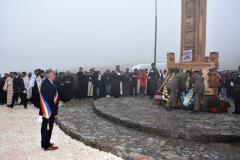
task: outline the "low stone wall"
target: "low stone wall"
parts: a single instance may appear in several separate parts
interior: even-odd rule
[[[147,134],[169,138],[174,138],[179,139],[206,142],[224,142],[229,143],[236,142],[240,142],[240,119],[238,115],[224,114],[217,114],[205,113],[193,114],[189,111],[183,110],[173,110],[172,112],[168,112],[162,107],[157,106],[152,104],[152,101],[145,98],[144,99],[140,98],[136,100],[140,102],[138,103],[131,98],[111,99],[101,99],[94,102],[94,110],[96,114],[104,118],[117,124],[121,125],[143,132]]]

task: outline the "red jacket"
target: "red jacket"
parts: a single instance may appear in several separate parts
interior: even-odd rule
[[[140,86],[142,87],[146,87],[147,85],[148,75],[145,73],[140,73],[139,77],[140,81]]]

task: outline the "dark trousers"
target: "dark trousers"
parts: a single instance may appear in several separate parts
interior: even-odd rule
[[[4,91],[2,90],[0,90],[0,105],[3,105],[4,103]]]
[[[7,91],[4,91],[3,94],[3,103],[6,104],[7,102]]]
[[[138,87],[138,83],[137,80],[132,82],[132,88],[133,86],[132,91],[132,93],[135,95],[139,94],[137,92]]]
[[[149,95],[153,98],[155,96],[157,89],[157,85],[155,81],[150,81],[149,84]]]
[[[140,89],[140,93],[143,97],[145,95],[146,87],[145,86],[141,86]]]
[[[41,129],[41,144],[42,148],[46,148],[45,149],[50,147],[51,146],[50,142],[53,128],[55,118],[54,116],[50,116],[50,117],[51,118],[47,119],[43,117],[43,119]]]
[[[239,100],[237,100],[234,102],[235,108],[235,113],[238,113],[239,115],[240,111],[240,104]]]
[[[13,107],[15,102],[17,101],[20,96],[20,98],[22,103],[23,103],[25,109],[27,106],[27,95],[25,93],[15,92],[14,92],[12,100],[12,104],[10,105]]]
[[[98,83],[93,83],[93,97],[94,99],[98,98],[99,94],[99,87]]]
[[[128,96],[129,94],[129,83],[127,82],[123,82],[123,94],[124,96]]]

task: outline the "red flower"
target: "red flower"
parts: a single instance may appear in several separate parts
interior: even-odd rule
[[[217,107],[211,107],[211,112],[213,113],[217,113]]]

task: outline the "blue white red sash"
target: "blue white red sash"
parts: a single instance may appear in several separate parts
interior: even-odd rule
[[[49,105],[42,95],[41,94],[40,92],[40,103],[42,111],[43,117],[47,118],[45,119],[49,119],[49,118],[51,115],[51,110]]]
[[[43,117],[45,117],[46,119],[50,119],[49,118],[51,115],[51,110],[49,105],[40,92],[40,103],[42,111]],[[54,97],[54,105],[57,105],[59,97],[58,99],[58,92],[56,92],[56,95]]]

